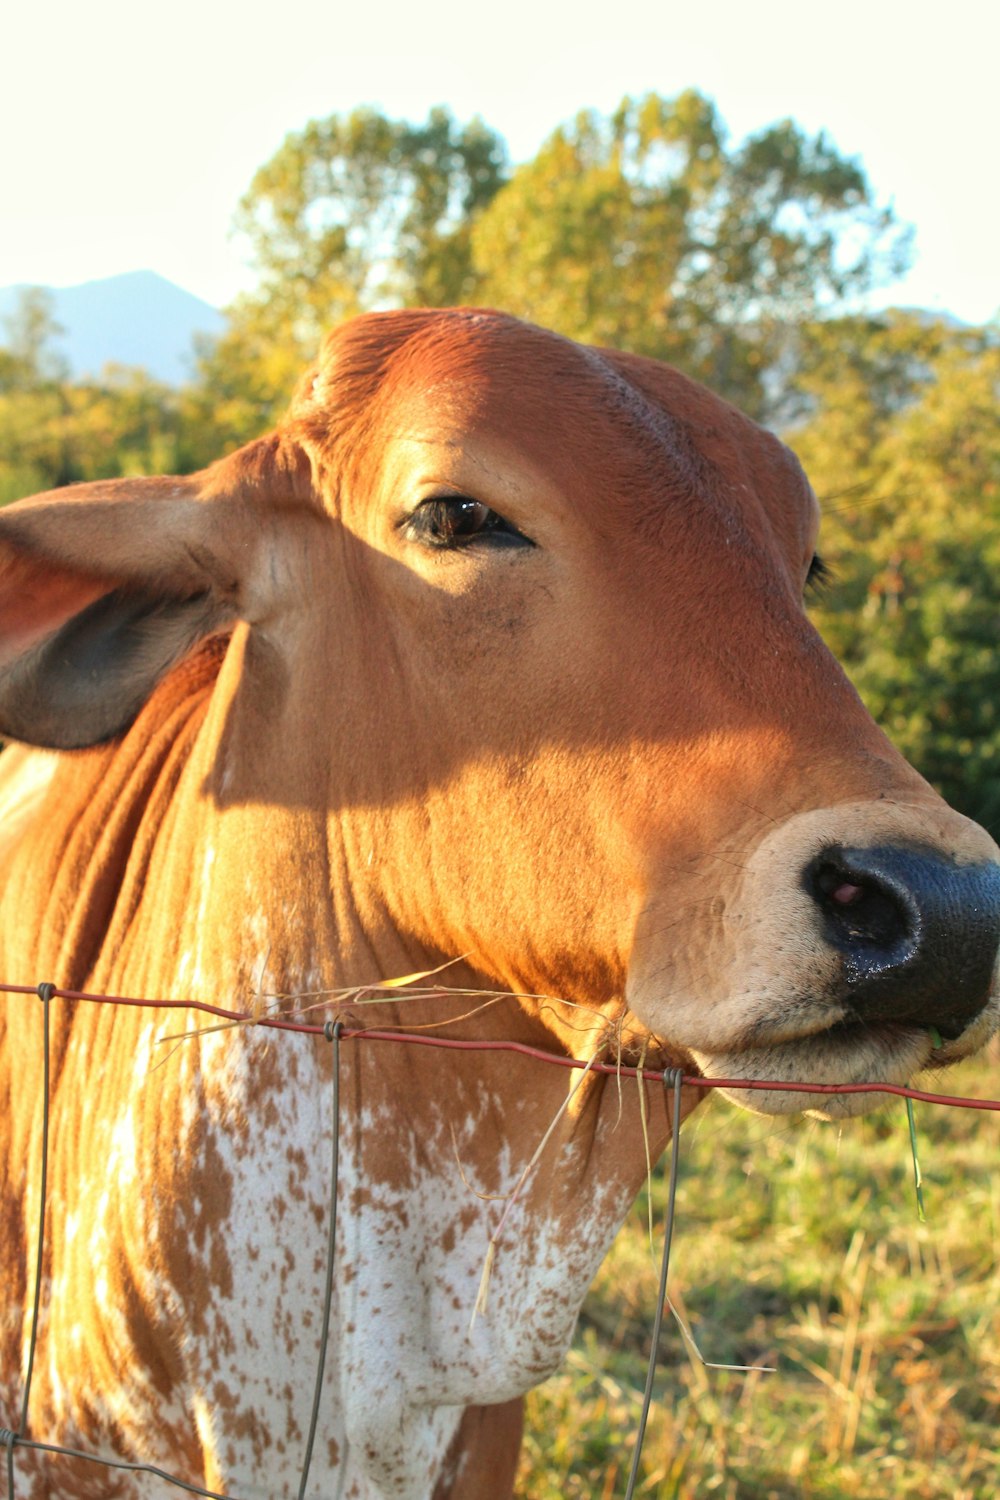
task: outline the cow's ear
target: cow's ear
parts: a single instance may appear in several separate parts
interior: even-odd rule
[[[176,569],[164,568],[153,578],[125,565],[93,571],[66,563],[58,554],[66,550],[67,506],[88,505],[68,492],[66,498],[32,513],[30,502],[0,514],[0,735],[48,748],[81,748],[112,738],[130,724],[161,677],[206,636],[229,625],[237,617],[233,598],[190,556]],[[131,517],[103,501],[98,515],[101,525],[132,529]]]
[[[158,681],[200,641],[233,621],[234,612],[208,590],[181,595],[134,586],[131,582],[85,574],[22,555],[11,558],[0,545],[0,735],[34,745],[60,749],[80,748],[113,738],[132,722]]]
[[[80,485],[21,501],[0,512],[0,735],[50,748],[79,748],[113,738],[130,724],[162,676],[205,637],[228,628],[242,615],[256,576],[268,573],[259,564],[268,517],[308,498],[309,482],[301,452],[289,455],[289,446],[274,438],[262,440],[204,473],[187,479],[136,479]]]
[[[129,479],[78,485],[16,503],[0,512],[0,735],[50,748],[80,748],[112,738],[128,727],[160,679],[206,637],[229,628],[236,620],[263,617],[271,606],[274,553],[293,510],[316,522],[324,515],[313,486],[310,463],[300,446],[280,431],[247,446],[202,473],[185,478]]]

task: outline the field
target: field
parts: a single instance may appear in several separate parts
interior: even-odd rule
[[[766,1120],[711,1098],[684,1127],[670,1297],[691,1326],[704,1359],[720,1363],[777,1365],[777,1373],[735,1373],[706,1368],[686,1348],[676,1322],[664,1320],[656,1387],[637,1493],[662,1500],[705,1495],[730,1500],[832,1500],[841,1497],[994,1500],[1000,1479],[1000,1303],[996,1268],[1000,1239],[1000,1115],[922,1105],[915,1106],[927,1222],[919,1221],[904,1100],[893,1100],[865,1119],[836,1126],[805,1119]],[[656,1169],[653,1189],[655,1239],[650,1251],[644,1193],[613,1247],[584,1306],[574,1344],[559,1373],[531,1396],[519,1494],[525,1500],[611,1500],[624,1494],[644,1381],[656,1294],[665,1194],[665,1161]],[[952,1070],[939,1080],[941,1091],[1000,1098],[1000,1052]]]

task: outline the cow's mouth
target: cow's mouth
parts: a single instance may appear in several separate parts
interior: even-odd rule
[[[885,1103],[889,1096],[875,1092],[832,1094],[794,1091],[780,1088],[740,1087],[739,1083],[815,1084],[830,1085],[884,1084],[907,1085],[924,1069],[943,1067],[968,1055],[984,1044],[996,1027],[991,1005],[956,1038],[944,1038],[932,1026],[842,1018],[820,1030],[743,1049],[716,1053],[696,1051],[693,1055],[705,1077],[734,1080],[733,1086],[720,1090],[731,1100],[751,1112],[776,1115],[804,1112],[825,1119],[841,1119],[859,1115]]]

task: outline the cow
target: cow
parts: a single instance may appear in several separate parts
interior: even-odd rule
[[[342,1020],[344,990],[380,1028],[522,1043],[560,1058],[603,1059],[732,1080],[731,1096],[765,1112],[854,1113],[871,1098],[739,1092],[741,1080],[898,1083],[967,1055],[996,1029],[1000,864],[989,836],[947,806],[882,736],[806,616],[802,591],[817,565],[817,504],[797,461],[779,441],[682,374],[650,359],[586,347],[498,312],[456,309],[368,314],[331,334],[277,430],[193,476],[86,483],[21,502],[0,514],[0,732],[15,743],[0,756],[0,980],[120,995],[198,1001],[257,1013],[278,995],[287,1010]],[[50,1164],[42,1305],[27,1430],[36,1440],[154,1463],[193,1484],[241,1497],[296,1494],[319,1345],[329,1186],[332,1052],[326,1040],[244,1026],[208,1029],[203,1015],[51,1001]],[[524,1393],[559,1365],[585,1291],[645,1174],[670,1135],[663,1088],[501,1050],[447,1051],[357,1040],[340,1043],[339,1210],[331,1326],[308,1494],[386,1500],[500,1500],[513,1492]],[[15,1430],[29,1343],[42,1109],[42,1005],[8,997],[0,1046],[1,1151],[7,1174],[0,1213],[0,1419]],[[32,1497],[164,1494],[162,1483],[14,1446]],[[452,966],[396,995],[373,985]],[[487,1248],[496,1235],[487,1298],[475,1311]]]

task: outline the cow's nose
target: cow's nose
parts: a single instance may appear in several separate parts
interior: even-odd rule
[[[887,1019],[936,1029],[944,1038],[954,1039],[978,1016],[988,1000],[1000,939],[1000,865],[993,862],[959,865],[940,852],[917,846],[877,846],[863,849],[832,846],[821,851],[806,868],[805,885],[821,912],[825,940],[843,957],[843,998],[861,1020]]]

